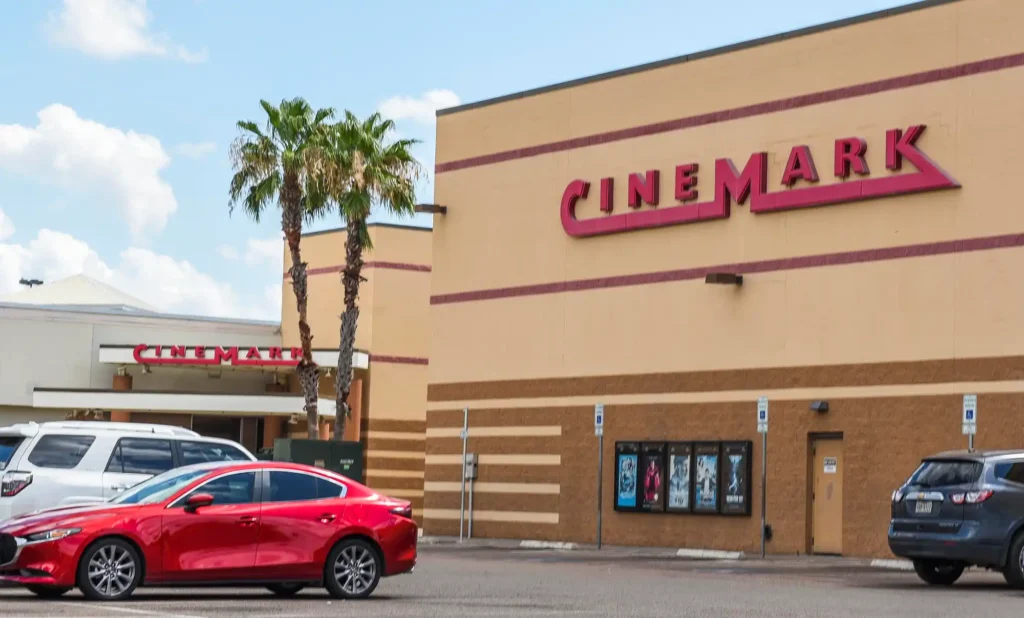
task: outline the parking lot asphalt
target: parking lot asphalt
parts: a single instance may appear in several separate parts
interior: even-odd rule
[[[0,589],[0,615],[4,618],[40,617],[89,618],[137,617],[142,618],[299,618],[328,616],[507,618],[524,616],[645,617],[689,616],[900,617],[926,615],[932,618],[975,616],[1018,616],[1024,603],[1024,593],[1007,588],[998,574],[970,571],[955,587],[940,589],[923,586],[912,572],[888,571],[836,561],[813,560],[709,562],[634,555],[605,555],[592,551],[559,552],[555,551],[424,547],[414,574],[383,580],[371,600],[356,602],[333,601],[320,589],[305,590],[294,599],[280,600],[258,589],[140,589],[132,599],[117,603],[88,603],[76,592],[59,601],[42,601],[17,589]]]

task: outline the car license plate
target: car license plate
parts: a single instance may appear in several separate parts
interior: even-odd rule
[[[916,501],[915,512],[917,514],[930,514],[932,511],[932,501]]]

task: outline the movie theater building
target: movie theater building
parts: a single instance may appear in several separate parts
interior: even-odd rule
[[[1001,0],[934,1],[441,111],[437,123],[436,201],[448,210],[434,217],[424,525],[426,535],[459,534],[463,408],[468,408],[468,451],[478,455],[473,536],[592,543],[596,537],[598,447],[594,405],[604,405],[603,543],[759,552],[762,452],[756,418],[758,397],[768,398],[767,479],[768,553],[827,553],[885,557],[891,494],[927,454],[968,446],[960,427],[964,394],[977,394],[977,448],[1024,447],[1024,213],[1016,193],[1024,132],[1018,104],[1024,94],[1024,3]],[[661,480],[648,484],[651,465]]]
[[[429,307],[431,267],[431,229],[421,227],[375,223],[368,226],[373,247],[364,254],[363,282],[360,288],[356,348],[366,353],[363,364],[354,363],[356,367],[350,402],[354,411],[346,430],[346,438],[365,443],[364,479],[374,489],[412,502],[415,518],[420,519],[423,496],[426,397],[429,348]],[[335,396],[334,370],[340,336],[340,316],[344,310],[343,288],[340,279],[345,262],[345,232],[344,228],[304,234],[301,247],[307,266],[309,298],[308,315],[315,350],[333,350],[330,361],[321,363],[320,397],[333,403]],[[281,337],[283,347],[300,346],[297,322],[297,310],[288,272],[292,261],[285,247]],[[331,423],[321,427],[321,437],[333,437]],[[298,383],[291,383],[292,392],[298,392]]]
[[[253,452],[271,446],[276,437],[307,435],[302,396],[288,392],[300,352],[282,346],[280,325],[275,322],[210,318],[162,313],[145,303],[90,278],[80,275],[44,284],[9,297],[0,305],[0,425],[68,419],[142,422],[182,426],[206,435],[236,440]],[[334,397],[320,399],[320,413],[329,418],[334,414]],[[316,362],[336,363],[338,351],[316,351]],[[359,371],[367,369],[368,355],[358,351],[352,361]]]

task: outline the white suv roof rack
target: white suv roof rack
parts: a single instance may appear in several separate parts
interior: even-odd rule
[[[102,431],[120,431],[124,432],[199,437],[198,433],[191,430],[175,426],[155,424],[124,422],[82,421],[51,421],[40,424],[40,428],[51,429],[72,429]]]

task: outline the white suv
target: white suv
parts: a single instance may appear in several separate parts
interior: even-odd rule
[[[0,429],[0,521],[28,512],[62,505],[105,500],[152,476],[180,466],[213,461],[255,461],[256,457],[239,444],[228,440],[205,437],[187,429],[161,425],[91,421],[17,424]]]

